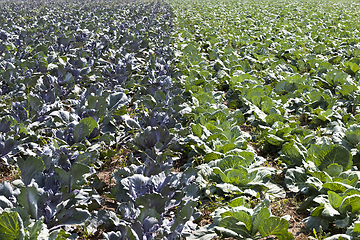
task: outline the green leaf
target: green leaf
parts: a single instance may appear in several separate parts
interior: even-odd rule
[[[72,235],[66,232],[64,231],[66,230],[60,229],[56,229],[58,230],[53,230],[49,236],[48,239],[51,240],[65,240],[70,239],[68,238]]]
[[[227,137],[225,138],[231,142],[235,142],[235,140],[239,140],[243,137],[244,133],[245,132],[242,132],[239,126],[234,126],[229,130],[227,130],[223,131],[223,134]]]
[[[353,147],[357,146],[360,141],[360,126],[354,124],[349,127],[345,133],[345,138],[342,140],[346,142],[346,141],[350,143],[352,146],[349,147]]]
[[[231,155],[229,155],[220,160],[216,161],[216,165],[222,169],[223,170],[229,169],[231,168],[246,167],[246,168],[250,166],[254,159],[254,154],[252,153],[248,154],[250,155],[245,155],[245,157],[241,156]]]
[[[78,163],[74,163],[72,166],[70,171],[71,175],[71,186],[72,186],[71,190],[77,189],[79,186],[77,185],[82,185],[86,183],[87,182],[84,175],[90,172],[90,167],[84,164]]]
[[[360,208],[360,195],[351,195],[353,196],[349,196],[345,197],[339,209],[340,212],[343,213],[348,212],[355,213],[359,212]]]
[[[282,139],[283,138],[277,137],[278,136],[272,134],[268,134],[267,139],[267,141],[271,144],[275,146],[280,146],[286,141]]]
[[[348,196],[355,195],[355,194],[360,195],[360,190],[355,188],[351,188],[347,189],[344,193],[344,195]]]
[[[224,174],[224,173],[220,168],[216,167],[214,168],[213,169],[214,174],[219,175],[222,181],[226,183],[229,183],[230,181],[227,176],[227,175]]]
[[[330,109],[325,110],[327,111],[323,111],[319,112],[317,117],[321,120],[324,121],[331,121],[331,118],[329,118],[333,115],[333,111]]]
[[[208,224],[210,225],[206,225],[192,232],[190,236],[186,237],[187,240],[207,240],[215,238],[218,235],[215,233],[215,229],[214,229],[216,225],[214,224]]]
[[[238,168],[240,169],[232,169],[226,172],[227,177],[229,180],[228,184],[229,183],[231,183],[236,185],[245,184],[249,182],[251,180],[246,178],[248,172],[244,169],[242,168]]]
[[[211,134],[208,138],[207,136],[206,141],[207,142],[213,141],[218,139],[219,140],[227,140],[227,137],[222,133],[215,133]]]
[[[257,86],[246,92],[246,98],[250,100],[255,106],[260,107],[260,103],[262,99],[262,98],[265,94],[264,90],[262,89],[260,85]]]
[[[236,110],[231,114],[231,118],[234,119],[235,124],[239,126],[245,123],[245,117],[244,117],[242,112],[238,109]]]
[[[233,216],[229,216],[224,218],[219,222],[219,227],[223,227],[224,229],[232,231],[241,236],[246,237],[251,237],[246,225],[244,222],[240,221],[234,217]],[[246,219],[243,220],[246,221]]]
[[[324,171],[326,172],[332,177],[338,176],[343,170],[343,166],[340,165],[336,163],[332,163],[334,164],[330,164]]]
[[[317,158],[315,162],[316,166],[322,171],[323,171],[330,165],[334,163],[336,163],[340,165],[346,170],[350,169],[352,165],[352,156],[350,152],[345,148],[339,145],[324,145],[326,146],[322,147]]]
[[[20,193],[17,197],[19,204],[25,208],[32,217],[32,218],[37,219],[38,219],[38,206],[37,204],[39,197],[37,189],[34,185],[33,187],[24,187],[22,188]]]
[[[21,157],[20,159],[19,157],[17,162],[19,167],[21,171],[23,181],[26,187],[27,186],[30,184],[30,183],[33,177],[37,174],[42,173],[42,172],[44,168],[44,163],[42,159],[40,158],[30,156],[24,161]]]
[[[19,205],[19,206],[15,207],[17,208],[12,208],[11,211],[17,212],[19,215],[22,221],[24,226],[28,226],[32,224],[34,222],[33,220],[26,209]]]
[[[340,56],[333,56],[335,57],[331,57],[329,60],[330,63],[335,64],[339,63],[341,61],[342,57]]]
[[[356,86],[354,85],[342,85],[341,88],[342,89],[338,91],[344,96],[348,96],[353,94],[352,93],[356,91]]]
[[[259,230],[259,225],[263,223],[264,219],[268,219],[270,216],[270,210],[266,207],[264,207],[254,211],[254,213],[252,217],[252,221],[251,234],[254,236]]]
[[[280,94],[292,92],[296,90],[297,88],[297,87],[296,83],[291,83],[285,80],[281,80],[283,81],[279,81],[275,86],[275,87],[274,91]]]
[[[230,237],[234,238],[238,238],[239,236],[240,235],[236,232],[226,227],[222,227],[216,226],[215,228],[214,226],[214,231],[216,232],[218,236]],[[240,227],[236,230],[241,231],[244,227],[243,225],[242,228]]]
[[[343,200],[343,198],[341,196],[336,193],[332,191],[328,191],[328,196],[329,202],[333,208],[338,209],[340,206]]]
[[[279,198],[285,198],[286,196],[286,192],[283,187],[279,185],[274,183],[269,179],[265,179],[264,182],[265,183],[261,185],[265,186],[268,190],[267,189],[267,194],[271,195],[272,197]]]
[[[11,212],[3,211],[0,215],[0,239],[9,240],[15,240],[24,239],[24,235],[25,235],[23,224],[21,219],[17,212]]]
[[[340,193],[342,193],[346,191],[347,189],[352,188],[352,186],[337,182],[328,182],[326,183],[325,183],[321,186],[325,189]]]
[[[68,84],[72,82],[74,82],[74,77],[71,73],[67,73],[63,80],[64,83],[68,83]]]
[[[304,218],[305,223],[305,227],[311,230],[315,229],[316,232],[319,232],[321,228],[322,229],[324,230],[328,229],[329,222],[328,219],[319,217],[315,217],[311,216],[305,219]]]
[[[290,157],[291,164],[298,165],[296,166],[301,166],[306,157],[307,151],[306,153],[306,148],[300,143],[298,143],[293,140],[291,142],[285,143],[282,147],[282,151],[289,159]]]
[[[324,44],[320,44],[318,45],[313,48],[314,52],[318,54],[322,54],[326,49],[326,46]]]
[[[331,218],[337,216],[341,214],[335,209],[334,209],[328,202],[324,204],[324,208],[322,212],[322,216],[329,217]]]
[[[216,188],[218,188],[225,193],[238,194],[243,193],[240,189],[239,187],[232,185],[234,184],[226,183],[218,183],[217,185],[216,183]]]
[[[102,97],[94,96],[89,96],[88,99],[88,104],[87,108],[90,109],[95,109],[96,111],[95,113],[98,118],[99,118],[105,114],[107,106],[107,103],[105,98],[101,96]]]
[[[315,178],[316,178],[322,182],[332,182],[332,179],[330,175],[326,172],[320,171],[316,171],[314,172],[310,171],[309,174],[313,176]]]
[[[32,227],[27,228],[27,232],[28,231],[30,235],[28,239],[27,237],[27,240],[43,240],[48,239],[48,231],[45,224],[44,223],[44,217],[39,218]]]
[[[282,218],[276,217],[272,217],[265,219],[259,226],[259,231],[263,238],[264,237],[271,235],[280,235],[287,234],[289,223],[288,221]]]
[[[354,222],[353,229],[354,232],[359,233],[360,233],[360,222],[359,221],[355,221],[357,222]]]
[[[76,126],[74,130],[74,139],[76,143],[80,142],[81,141],[89,135],[94,128],[99,128],[98,123],[92,117],[88,117],[81,120]]]
[[[355,187],[357,184],[359,179],[358,175],[355,171],[349,170],[344,172],[343,172],[338,175],[337,177],[333,178],[334,183],[335,182],[339,182]]]
[[[319,190],[323,187],[323,183],[317,178],[313,177],[308,177],[306,181],[306,184],[313,187],[314,188],[318,190]]]
[[[97,161],[98,161],[99,157],[99,152],[97,151],[86,151],[85,153],[79,154],[76,160],[77,163],[81,163],[87,165],[89,165]],[[115,156],[117,152],[113,151],[109,149],[106,153],[107,157],[111,158],[111,157]]]
[[[292,168],[288,169],[285,175],[285,182],[286,186],[290,191],[295,192],[299,192],[302,188],[307,187],[307,183],[306,182],[308,177],[304,168],[298,167],[294,167],[296,168]]]
[[[344,66],[347,67],[346,72],[350,74],[355,74],[360,68],[357,64],[349,61],[345,62],[344,61]]]
[[[205,162],[209,163],[210,162],[218,159],[222,157],[223,157],[224,154],[217,152],[209,152],[211,153],[207,153],[204,158],[205,158]]]
[[[251,229],[251,215],[246,211],[244,211],[244,207],[241,206],[241,207],[232,208],[231,211],[228,211],[221,214],[221,217],[224,219],[228,217],[233,217],[239,222],[241,222],[245,224],[247,231],[250,231]],[[220,222],[219,225],[220,226],[227,227],[227,226]],[[247,210],[246,208],[245,210]],[[232,219],[231,221],[233,221]],[[238,223],[237,225],[239,225]]]
[[[350,219],[348,215],[346,215],[346,217],[342,219],[335,220],[334,222],[336,226],[341,228],[345,228],[349,225],[350,221]]]
[[[236,148],[236,145],[233,143],[229,143],[224,145],[220,148],[223,153],[229,152],[230,151]]]
[[[194,135],[200,138],[201,138],[201,137],[203,133],[203,129],[202,125],[198,124],[191,124],[192,132],[193,130]]]
[[[108,103],[109,101],[108,107],[109,111],[114,111],[119,107],[121,107],[126,104],[128,100],[127,96],[124,93],[120,92],[119,92],[111,94],[108,98]]]
[[[29,94],[28,99],[29,103],[31,107],[31,109],[37,112],[41,112],[40,111],[43,105],[42,101],[39,98],[35,97],[34,97],[30,95]]]
[[[86,183],[87,182],[84,175],[89,172],[90,167],[86,165],[81,163],[74,163],[72,166],[70,171],[68,172],[59,167],[55,167],[55,171],[57,174],[60,181],[63,185],[68,187],[68,192],[70,192],[75,189],[78,189],[80,185],[82,185]]]
[[[85,118],[79,121],[81,122],[78,123],[83,123],[89,128],[90,132],[95,128],[99,128],[98,124],[95,120],[94,118],[90,117],[86,118]]]
[[[245,198],[243,197],[238,197],[236,198],[231,200],[228,205],[230,206],[228,207],[235,207],[244,206],[245,204]]]
[[[264,123],[266,123],[266,117],[267,115],[256,106],[252,104],[252,105],[248,106],[250,107],[250,110],[245,114],[249,114],[253,113],[253,114],[257,120],[259,120]]]
[[[70,116],[69,112],[65,111],[53,111],[55,112],[51,112],[49,115],[57,118],[63,122],[64,123],[69,123],[70,121]]]
[[[283,116],[280,114],[273,113],[271,114],[266,116],[266,120],[267,124],[271,126],[272,125],[276,122],[283,122],[285,121]]]
[[[89,211],[78,208],[70,207],[72,208],[65,208],[61,209],[56,216],[57,216],[57,218],[48,223],[48,227],[51,228],[55,226],[70,225],[82,224],[87,218],[91,216],[89,212]]]
[[[184,45],[182,49],[182,52],[186,54],[198,54],[199,52],[198,48],[194,46],[194,43],[189,43],[185,45]]]

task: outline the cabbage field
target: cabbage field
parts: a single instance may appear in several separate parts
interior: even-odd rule
[[[144,0],[37,0],[33,1],[1,0],[0,8],[0,240],[25,239],[128,239],[132,240],[169,239],[203,240],[212,239],[314,239],[319,240],[360,239],[360,2],[349,0]]]

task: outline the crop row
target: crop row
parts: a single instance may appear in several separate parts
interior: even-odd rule
[[[215,237],[262,238],[276,235],[278,239],[294,239],[289,224],[291,216],[275,216],[271,209],[273,203],[292,194],[305,199],[299,207],[308,217],[303,220],[308,229],[324,233],[332,239],[352,239],[360,235],[359,204],[360,197],[358,168],[360,163],[359,87],[360,51],[357,13],[360,5],[352,2],[278,1],[169,1],[170,5],[162,1],[81,1],[37,2],[27,3],[6,1],[1,3],[0,34],[0,146],[1,168],[19,172],[19,180],[0,183],[0,239],[57,239],[94,237],[110,239],[210,239]],[[111,174],[115,184],[105,182],[101,175],[110,164],[120,161]],[[199,227],[207,217],[202,210],[211,204],[211,224]]]
[[[172,12],[168,5],[161,1],[132,1],[126,2],[100,1],[38,2],[31,3],[7,2],[2,5],[0,41],[1,115],[1,150],[2,167],[19,169],[21,178],[10,183],[6,181],[0,184],[0,239],[60,239],[96,236],[107,239],[151,239],[155,238],[174,239],[195,227],[191,221],[197,201],[197,187],[194,183],[196,171],[173,172],[173,163],[180,155],[179,139],[184,135],[182,111],[184,100],[181,96],[183,91],[181,86],[171,81],[173,54],[171,47]],[[109,186],[98,176],[106,164],[120,158],[122,153],[129,148],[130,152],[125,162],[112,175],[117,184]],[[109,202],[113,202],[114,208],[106,208]]]
[[[203,199],[226,199],[212,214],[212,223],[198,229],[189,239],[208,239],[216,236],[240,239],[264,237],[275,234],[278,239],[292,239],[293,235],[288,230],[290,216],[275,217],[270,211],[270,202],[286,198],[295,193],[297,198],[304,198],[299,207],[308,217],[303,220],[305,227],[327,236],[331,239],[348,239],[359,237],[359,144],[359,60],[360,46],[357,42],[359,21],[355,14],[359,11],[359,4],[354,2],[304,1],[174,1],[170,2],[175,12],[177,29],[175,36],[175,47],[178,51],[179,59],[176,66],[182,74],[180,79],[184,82],[185,92],[191,95],[190,105],[193,111],[185,116],[192,120],[192,134],[186,139],[199,164],[197,181],[202,189]]]

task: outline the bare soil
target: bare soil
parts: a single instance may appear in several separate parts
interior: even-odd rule
[[[97,174],[98,178],[107,186],[104,188],[109,188],[109,189],[115,186],[116,185],[116,181],[113,177],[113,173],[121,166],[127,165],[127,155],[132,151],[126,148],[121,148],[115,156],[111,158],[111,160],[104,162],[100,170],[97,170]]]
[[[173,166],[173,170],[171,171],[176,172],[181,172],[182,170],[181,171],[182,166],[184,166],[188,161],[188,159],[186,158],[182,158],[180,159],[175,161]]]
[[[241,130],[250,134],[253,129],[253,127],[245,124],[241,125],[240,128]]]
[[[290,216],[289,225],[288,231],[293,234],[295,240],[303,240],[308,239],[308,236],[312,233],[306,229],[304,223],[301,221],[310,215],[306,212],[302,212],[296,211],[301,203],[301,200],[296,197],[293,193],[288,192],[287,197],[283,199],[279,199],[278,201],[273,201],[270,205],[271,212],[276,216],[281,217],[288,215]]]
[[[210,215],[212,212],[210,210],[206,209],[202,209],[201,212],[203,215],[203,216],[199,223],[197,224],[201,227],[212,223],[213,221],[212,217]]]
[[[13,168],[5,166],[4,164],[0,162],[0,183],[7,181],[11,183],[12,182],[17,179],[19,179],[19,177],[15,170]]]

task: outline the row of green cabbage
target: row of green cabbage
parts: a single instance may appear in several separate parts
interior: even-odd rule
[[[341,231],[342,235],[334,235],[330,239],[357,238],[360,232],[358,200],[359,196],[358,176],[360,130],[359,119],[359,60],[360,47],[356,40],[358,36],[356,14],[360,7],[358,3],[351,2],[283,1],[200,1],[170,1],[177,18],[176,45],[179,60],[176,66],[182,74],[178,80],[184,84],[186,92],[189,96],[189,108],[193,110],[185,116],[194,121],[191,125],[192,133],[186,140],[193,160],[199,163],[197,180],[203,191],[202,197],[226,196],[228,206],[221,207],[212,213],[213,223],[197,230],[189,239],[211,238],[217,235],[234,237],[239,239],[263,237],[274,234],[280,239],[293,239],[292,235],[288,232],[289,216],[277,217],[271,215],[268,201],[286,197],[286,192],[294,192],[307,198],[300,208],[310,216],[303,220],[308,229],[329,234]],[[266,167],[266,159],[258,156],[258,152],[276,156],[277,169]],[[272,181],[275,174],[284,176],[284,183],[279,185]],[[265,225],[258,225],[258,218],[268,219]],[[264,199],[255,209],[248,207]]]

